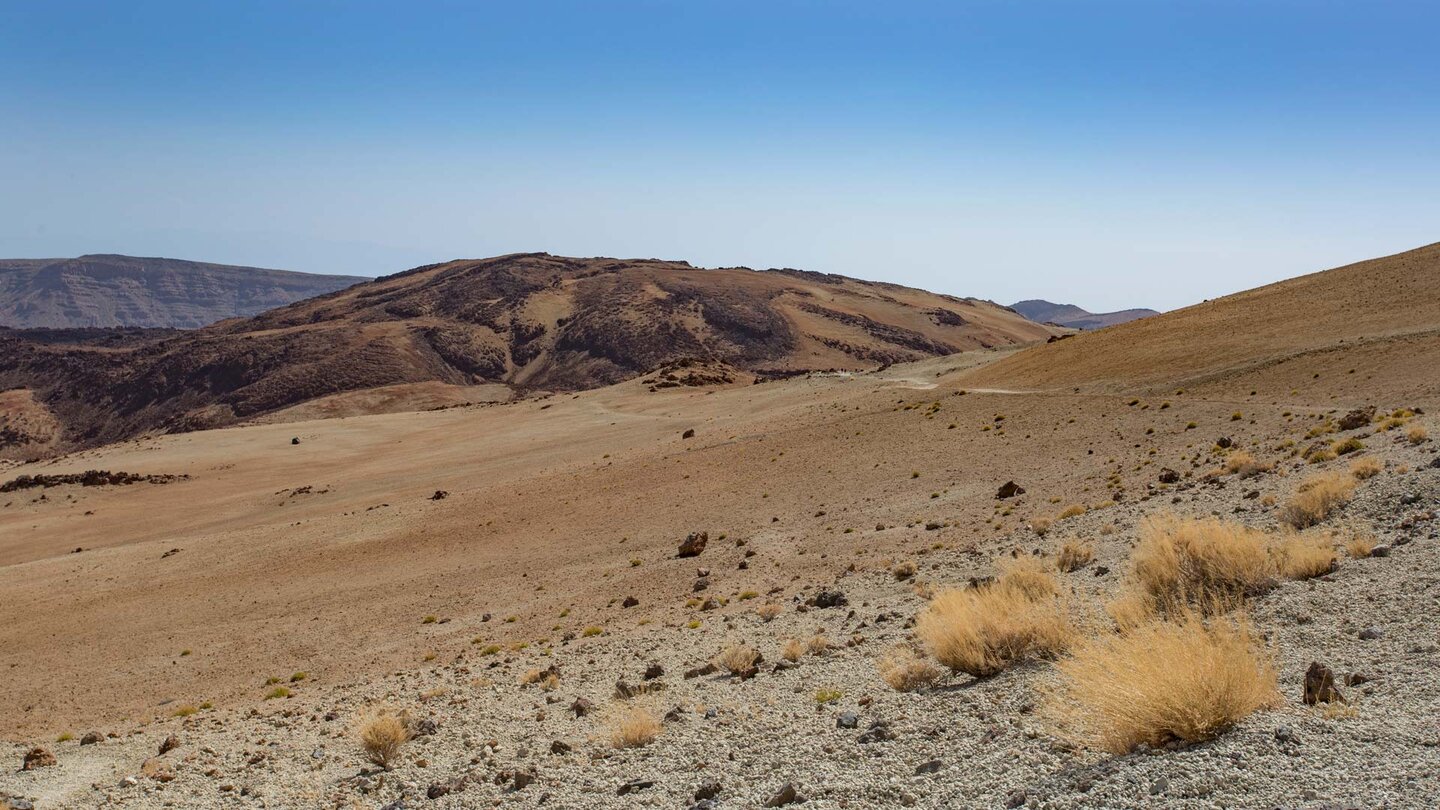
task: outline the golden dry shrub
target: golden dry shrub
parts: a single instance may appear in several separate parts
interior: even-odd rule
[[[768,602],[757,607],[756,611],[762,620],[767,622],[771,621],[775,618],[782,612],[782,608],[778,603]]]
[[[1059,513],[1058,519],[1067,519],[1083,515],[1088,511],[1087,507],[1081,504],[1070,504]]]
[[[1366,480],[1380,473],[1384,468],[1384,463],[1371,455],[1356,459],[1350,466],[1350,473],[1356,480]]]
[[[891,573],[897,581],[903,581],[911,578],[917,573],[917,565],[912,561],[904,561],[894,565],[891,569]]]
[[[719,652],[713,660],[716,665],[734,675],[749,671],[753,668],[760,657],[759,652],[753,648],[746,645],[736,643]]]
[[[1033,531],[1038,535],[1043,537],[1047,534],[1053,525],[1054,519],[1047,516],[1038,516],[1032,519],[1030,526]]]
[[[806,653],[806,645],[795,638],[789,638],[783,644],[781,650],[781,657],[786,660],[792,662],[798,661]]]
[[[1186,611],[1168,620],[1153,620],[1122,634],[1107,634],[1088,640],[1057,664],[1059,678],[1046,691],[1043,712],[1061,736],[1078,745],[1118,754],[1129,752],[1142,744],[1160,746],[1173,741],[1197,742],[1213,738],[1256,711],[1280,703],[1275,665],[1244,617],[1206,618],[1196,611]]]
[[[366,758],[370,762],[388,770],[397,759],[403,745],[413,737],[413,732],[408,714],[404,712],[396,713],[386,709],[372,709],[361,716],[356,728],[356,734]]]
[[[828,639],[823,635],[817,634],[810,639],[806,645],[807,651],[812,655],[822,655],[830,649],[831,645]]]
[[[650,710],[642,707],[633,707],[614,716],[610,726],[610,740],[613,747],[618,749],[642,747],[651,743],[658,737],[662,730],[661,723]]]
[[[1425,427],[1418,425],[1414,425],[1408,429],[1406,436],[1409,443],[1415,445],[1424,443],[1428,437],[1428,433]]]
[[[1072,572],[1088,565],[1093,559],[1094,553],[1091,544],[1074,541],[1067,541],[1063,545],[1056,559],[1056,567],[1063,572]]]
[[[1337,471],[1331,471],[1311,476],[1302,483],[1297,491],[1281,510],[1280,519],[1295,529],[1303,529],[1320,523],[1336,509],[1349,501],[1357,484],[1353,475]]]
[[[877,662],[877,668],[883,680],[896,691],[909,692],[929,686],[939,679],[942,674],[941,670],[907,646],[897,646]]]
[[[1182,605],[1228,603],[1242,597],[1263,593],[1274,584],[1276,571],[1265,533],[1237,523],[1210,518],[1186,519],[1167,514],[1149,518],[1141,526],[1138,543],[1131,555],[1131,581],[1164,611]]]
[[[1272,549],[1279,574],[1287,579],[1300,580],[1307,579],[1329,573],[1334,570],[1339,556],[1328,538],[1293,534],[1280,540]]]
[[[1002,587],[1019,591],[1031,599],[1038,599],[1055,596],[1060,593],[1060,586],[1042,558],[1033,555],[1008,558],[1003,559],[997,563],[999,574],[996,584]]]
[[[1356,531],[1345,543],[1346,554],[1353,559],[1361,559],[1370,557],[1375,544],[1375,539],[1372,535]]]
[[[1248,478],[1270,470],[1274,466],[1270,463],[1258,461],[1253,455],[1246,451],[1240,450],[1232,453],[1227,457],[1224,466],[1226,472],[1238,475],[1242,478]]]
[[[1051,656],[1067,648],[1076,634],[1064,604],[1053,587],[1048,592],[1038,593],[1031,589],[1037,580],[1031,579],[1024,586],[1003,575],[996,582],[964,590],[950,590],[939,593],[917,619],[916,632],[931,655],[945,667],[977,677],[987,677],[1027,658]]]

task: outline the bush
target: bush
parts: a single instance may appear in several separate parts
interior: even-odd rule
[[[1358,480],[1366,480],[1380,473],[1384,468],[1383,462],[1372,456],[1366,456],[1355,460],[1351,465],[1350,470],[1352,476]]]
[[[719,653],[714,659],[715,665],[735,676],[752,670],[761,655],[755,649],[743,644],[734,644]]]
[[[618,749],[642,747],[651,743],[657,738],[662,729],[661,724],[648,709],[635,707],[617,716],[613,721],[610,735],[612,746]]]
[[[917,567],[915,563],[911,561],[905,561],[896,564],[891,569],[892,576],[898,581],[903,581],[909,579],[915,575],[917,571]]]
[[[1057,557],[1056,565],[1059,570],[1068,573],[1082,568],[1090,563],[1093,559],[1093,548],[1089,544],[1072,541],[1067,541],[1062,547]]]
[[[890,652],[878,662],[877,667],[883,680],[894,689],[901,692],[910,692],[933,684],[942,674],[938,668],[906,646],[901,646]]]
[[[1066,519],[1083,515],[1088,511],[1086,506],[1079,504],[1071,504],[1064,508],[1058,515],[1058,519]]]
[[[358,737],[366,758],[372,763],[388,770],[397,758],[402,746],[414,736],[408,716],[405,712],[397,714],[384,710],[373,710],[361,718],[357,731]]]
[[[1333,471],[1312,476],[1302,483],[1299,489],[1282,510],[1280,516],[1282,521],[1297,529],[1307,528],[1321,522],[1337,508],[1348,502],[1354,491],[1356,479],[1351,475]]]
[[[778,604],[772,602],[768,602],[757,607],[756,612],[764,621],[769,622],[778,616],[782,611],[782,607]]]
[[[1345,543],[1346,554],[1353,559],[1361,559],[1370,557],[1375,544],[1374,536],[1366,534],[1356,533]]]
[[[1408,430],[1406,436],[1410,444],[1417,445],[1425,442],[1428,437],[1428,433],[1425,427],[1419,425],[1415,425]]]
[[[1209,619],[1189,610],[1171,621],[1152,621],[1121,635],[1103,635],[1084,644],[1058,665],[1060,679],[1047,696],[1045,710],[1061,735],[1075,743],[1117,754],[1129,752],[1141,744],[1160,746],[1175,740],[1198,742],[1215,737],[1255,711],[1279,703],[1275,667],[1244,619]]]
[[[1350,437],[1337,442],[1332,447],[1332,451],[1337,455],[1345,455],[1356,452],[1364,448],[1363,442],[1359,439],[1355,437]]]
[[[1033,556],[1023,556],[1003,559],[997,565],[1000,572],[997,582],[1001,587],[1019,591],[1032,600],[1037,600],[1058,595],[1060,591],[1059,584],[1041,558]]]
[[[827,638],[823,635],[817,634],[806,643],[806,647],[809,654],[818,656],[824,654],[829,650],[831,646]]]
[[[1270,470],[1273,465],[1256,460],[1251,454],[1245,451],[1237,451],[1230,454],[1226,459],[1224,467],[1225,471],[1232,474],[1237,474],[1243,478],[1251,477]]]
[[[1068,647],[1075,633],[1053,579],[1047,572],[1042,572],[1050,587],[1041,587],[1042,579],[1024,568],[1014,565],[994,583],[964,590],[949,590],[938,594],[918,618],[916,632],[932,656],[945,667],[977,677],[988,677],[1028,657],[1052,655]]]
[[[1337,562],[1337,554],[1332,545],[1325,539],[1298,535],[1291,535],[1276,546],[1274,550],[1279,574],[1289,579],[1301,580],[1323,575],[1334,570]]]
[[[1236,523],[1210,519],[1181,519],[1169,514],[1146,520],[1141,526],[1139,542],[1131,556],[1131,579],[1162,611],[1183,605],[1227,603],[1266,591],[1273,585],[1276,569],[1267,548],[1267,539],[1264,533]]]

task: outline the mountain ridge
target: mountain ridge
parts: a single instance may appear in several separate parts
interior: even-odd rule
[[[1157,310],[1145,308],[1136,308],[1104,313],[1094,313],[1073,304],[1057,304],[1044,299],[1027,299],[1010,305],[1011,309],[1038,323],[1052,323],[1062,326],[1085,330],[1097,329],[1160,314]]]
[[[87,254],[69,259],[0,259],[0,326],[19,328],[85,328],[94,327],[199,328],[227,318],[249,316],[302,299],[334,291],[368,279],[358,276],[329,275],[156,257],[137,257],[118,254]]]

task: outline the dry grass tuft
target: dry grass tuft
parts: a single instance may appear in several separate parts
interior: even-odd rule
[[[788,661],[793,662],[797,661],[806,653],[806,645],[793,637],[785,641],[781,649],[781,657]]]
[[[771,602],[767,602],[757,607],[756,612],[765,623],[771,621],[775,618],[782,612],[782,607],[778,604]]]
[[[1213,738],[1257,710],[1279,703],[1275,667],[1244,618],[1207,620],[1195,611],[1186,611],[1171,621],[1154,621],[1135,627],[1125,634],[1100,636],[1085,643],[1058,664],[1060,678],[1047,697],[1045,711],[1062,735],[1077,744],[1118,754],[1128,752],[1142,744],[1159,746],[1175,740],[1195,742]]]
[[[942,676],[941,670],[919,655],[908,646],[899,646],[881,658],[877,665],[880,675],[885,682],[894,689],[901,692],[908,692],[930,686]]]
[[[806,647],[809,653],[817,656],[825,654],[831,648],[831,644],[824,635],[817,634],[807,642]]]
[[[1237,474],[1242,478],[1248,478],[1268,471],[1272,468],[1273,464],[1256,460],[1252,454],[1242,450],[1231,453],[1226,459],[1224,466],[1225,471],[1232,474]]]
[[[734,644],[719,653],[714,659],[714,663],[731,674],[736,675],[747,672],[753,668],[760,657],[759,652],[753,648],[743,644]]]
[[[643,747],[653,742],[661,732],[662,725],[649,710],[639,707],[634,707],[615,717],[611,725],[610,738],[612,746],[617,749]]]
[[[1353,559],[1361,559],[1370,557],[1375,544],[1375,539],[1372,535],[1356,532],[1345,544],[1345,550],[1348,556]]]
[[[1310,476],[1301,485],[1299,490],[1281,510],[1280,520],[1297,529],[1308,528],[1322,521],[1337,508],[1348,502],[1353,494],[1356,485],[1355,476],[1335,471]]]
[[[1350,467],[1350,472],[1353,477],[1358,480],[1366,480],[1380,473],[1384,468],[1383,462],[1372,456],[1367,456],[1355,460]]]
[[[1323,575],[1332,572],[1336,567],[1338,556],[1332,544],[1325,538],[1312,537],[1300,535],[1292,535],[1285,538],[1273,548],[1279,574],[1292,580],[1301,580]]]
[[[1053,655],[1067,648],[1076,634],[1053,578],[1043,567],[1036,571],[1028,565],[1011,564],[993,584],[965,590],[950,590],[938,594],[918,618],[916,632],[931,654],[945,667],[977,677],[988,677],[1028,657]]]
[[[1063,572],[1072,572],[1088,565],[1093,559],[1093,547],[1087,543],[1072,541],[1067,541],[1062,547],[1056,559],[1057,568]]]
[[[1165,611],[1181,606],[1231,603],[1246,596],[1262,593],[1273,585],[1276,571],[1264,533],[1236,523],[1210,519],[1182,519],[1169,514],[1147,519],[1141,526],[1139,543],[1131,555],[1131,577],[1136,586],[1153,601],[1155,606]]]
[[[1054,522],[1053,518],[1046,516],[1037,516],[1032,520],[1030,525],[1033,531],[1038,535],[1043,537],[1048,533]]]
[[[1088,511],[1087,507],[1081,504],[1071,504],[1064,508],[1059,514],[1057,519],[1067,519],[1083,515]]]
[[[405,712],[395,713],[385,709],[374,709],[361,717],[356,732],[367,760],[376,765],[388,770],[396,760],[403,745],[413,737],[409,715]]]
[[[911,561],[905,561],[894,565],[891,569],[891,573],[897,581],[903,581],[911,578],[916,574],[917,568],[916,564]]]
[[[1060,593],[1059,584],[1041,557],[1024,556],[1003,559],[997,565],[1000,572],[996,582],[1000,587],[1016,590],[1033,600],[1054,596]]]
[[[1424,443],[1428,437],[1428,432],[1424,426],[1416,425],[1409,428],[1406,434],[1406,438],[1410,444],[1415,445]]]

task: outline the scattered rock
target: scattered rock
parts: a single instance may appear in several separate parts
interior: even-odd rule
[[[848,605],[848,600],[842,591],[836,591],[822,590],[807,602],[810,606],[818,608],[830,608],[844,606]]]
[[[779,807],[791,804],[801,800],[796,789],[792,783],[786,783],[781,789],[764,804],[764,807],[770,808]]]
[[[163,755],[180,746],[180,741],[176,735],[172,734],[166,737],[159,746],[158,754]]]
[[[1337,427],[1342,431],[1354,430],[1369,425],[1373,418],[1376,410],[1374,406],[1351,410],[1338,420]]]
[[[56,765],[57,761],[54,755],[46,748],[37,746],[26,752],[23,759],[22,770],[32,770],[43,767],[48,767]]]
[[[837,717],[836,724],[836,728],[849,729],[853,729],[858,728],[859,720],[858,714],[851,712],[844,712]]]
[[[871,723],[870,727],[857,738],[858,744],[867,744],[888,741],[895,739],[895,735],[890,729],[887,723],[881,720],[877,720]]]
[[[155,781],[165,783],[175,779],[175,775],[168,763],[156,757],[145,760],[141,767],[141,774]]]
[[[1181,475],[1176,471],[1169,468],[1162,468],[1157,479],[1160,483],[1171,484],[1179,482]]]
[[[649,780],[638,779],[627,782],[618,788],[617,793],[618,796],[623,796],[633,792],[650,788],[654,785],[654,780]]]
[[[997,492],[996,499],[1006,499],[1025,494],[1025,489],[1012,480],[1002,485]]]
[[[550,750],[552,754],[561,755],[570,753],[573,749],[570,745],[560,740],[556,740],[551,743]]]
[[[1330,668],[1318,662],[1312,662],[1309,667],[1304,677],[1303,686],[1303,702],[1307,705],[1315,705],[1319,703],[1346,702],[1335,686],[1334,674]]]
[[[103,741],[104,739],[103,735],[96,731],[92,731],[83,735],[80,740],[80,745],[84,746],[97,744]]]
[[[652,663],[645,671],[643,675],[643,679],[649,681],[663,676],[665,671],[659,663]]]
[[[639,600],[633,596],[627,596],[622,603],[622,608],[631,608],[639,605]]]
[[[577,718],[585,716],[591,712],[594,708],[593,703],[585,698],[579,697],[571,704],[570,709]]]
[[[916,767],[915,772],[916,775],[921,775],[938,773],[943,768],[943,762],[937,758],[923,763]]]
[[[686,429],[682,434],[682,439],[689,439],[695,437],[695,431],[692,427],[692,429]]]
[[[1391,547],[1386,545],[1377,545],[1372,548],[1369,556],[1374,557],[1381,557],[1381,558],[1390,556],[1391,551]]]
[[[1377,640],[1384,637],[1384,633],[1383,629],[1374,626],[1370,626],[1359,630],[1358,637],[1363,640]]]
[[[720,783],[711,781],[702,785],[695,791],[694,798],[697,801],[703,801],[716,798],[720,793],[722,789]]]
[[[683,543],[678,548],[677,558],[687,558],[697,556],[703,552],[708,542],[708,532],[702,531],[689,534]]]
[[[436,501],[445,499],[449,495],[448,491],[442,490],[436,490],[430,498],[430,500]]]

